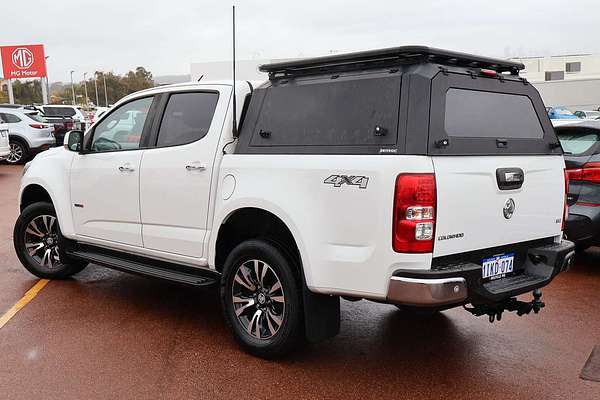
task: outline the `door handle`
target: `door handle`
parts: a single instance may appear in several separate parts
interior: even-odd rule
[[[121,172],[133,172],[136,170],[126,165],[123,166],[121,166],[117,169]]]
[[[189,164],[191,165],[186,165],[186,167],[185,167],[187,171],[201,171],[206,170],[206,167],[204,165],[196,164]]]

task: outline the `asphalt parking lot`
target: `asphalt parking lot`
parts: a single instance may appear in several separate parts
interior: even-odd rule
[[[600,383],[581,380],[579,374],[593,347],[600,343],[600,249],[592,249],[579,258],[571,271],[558,277],[543,293],[547,307],[540,315],[522,317],[506,314],[501,322],[493,324],[458,309],[447,311],[431,318],[415,317],[404,314],[391,306],[365,302],[342,302],[342,331],[337,337],[321,344],[307,347],[284,360],[269,362],[254,358],[241,351],[225,329],[216,289],[195,289],[111,271],[94,265],[68,281],[50,281],[38,295],[0,329],[0,399],[73,399],[96,398],[140,399],[317,398],[331,399],[346,398],[487,398],[600,399]],[[0,316],[4,315],[38,281],[20,266],[12,246],[12,228],[17,215],[17,193],[21,171],[20,167],[0,165]]]

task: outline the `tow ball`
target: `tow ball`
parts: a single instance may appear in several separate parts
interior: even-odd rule
[[[545,307],[545,303],[541,301],[542,294],[541,290],[537,289],[533,291],[533,300],[529,302],[520,301],[513,297],[501,302],[490,304],[476,304],[471,307],[464,306],[464,309],[476,316],[480,316],[487,315],[490,323],[501,320],[504,311],[515,312],[519,316],[528,315],[532,310],[536,315],[543,308]]]

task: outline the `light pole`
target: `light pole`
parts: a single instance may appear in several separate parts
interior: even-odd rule
[[[76,105],[75,94],[73,79],[73,73],[76,71],[72,70],[70,72],[71,83],[72,97],[72,105]]]
[[[86,79],[87,73],[86,71],[83,75],[84,81],[85,99],[85,106],[88,107],[89,103],[89,101],[87,89],[87,81]]]
[[[97,72],[95,72],[94,75],[94,82],[96,98],[96,107],[100,106],[99,105],[98,87],[97,86]]]
[[[42,102],[50,103],[50,98],[49,79],[47,71],[46,71],[45,83],[46,91],[46,98],[42,100],[44,101]],[[47,65],[47,60],[48,60],[50,56],[45,56],[46,63]],[[45,69],[47,70],[47,68]]]
[[[108,107],[108,101],[107,92],[106,79],[105,74],[106,73],[102,72],[104,85],[105,97],[105,106]]]

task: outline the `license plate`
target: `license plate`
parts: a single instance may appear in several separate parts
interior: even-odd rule
[[[508,274],[513,272],[514,262],[514,253],[507,254],[499,255],[488,258],[482,260],[482,275],[483,279],[488,279],[492,280],[502,278]]]

